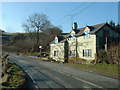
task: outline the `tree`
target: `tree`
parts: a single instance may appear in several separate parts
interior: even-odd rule
[[[56,27],[52,27],[52,28],[47,29],[42,32],[48,35],[59,35],[63,32],[62,31],[60,28]]]
[[[50,46],[49,45],[53,40],[55,37],[56,36],[61,34],[62,32],[62,30],[58,27],[53,26],[50,28],[48,28],[41,33],[39,35],[39,39],[40,37],[39,42],[39,46],[40,44],[43,48],[43,51],[45,51],[49,52]],[[35,39],[35,38],[34,37],[34,39]]]
[[[25,31],[31,33],[32,36],[36,38],[36,42],[34,48],[35,46],[35,48],[39,46],[38,44],[39,42],[39,33],[44,31],[46,29],[51,27],[52,26],[49,20],[48,21],[48,17],[44,14],[34,13],[33,15],[29,16],[27,20],[25,21],[27,22],[22,25]]]
[[[109,23],[111,26],[115,28],[115,22],[111,20]]]
[[[118,33],[120,33],[120,24],[117,24],[115,28]]]
[[[115,29],[116,32],[120,33],[120,24],[119,23],[117,24],[113,21],[112,20],[108,23]]]
[[[24,38],[26,39],[19,39],[15,42],[13,46],[17,49],[20,50],[18,51],[23,53],[24,52],[30,52],[31,51],[34,44],[33,45],[34,41],[34,39],[32,43],[31,40],[29,37]]]

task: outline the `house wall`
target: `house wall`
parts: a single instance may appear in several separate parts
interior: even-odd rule
[[[70,50],[75,50],[76,51],[76,38],[73,40],[68,40],[68,52],[69,54]],[[75,51],[75,56],[76,54],[76,53]]]
[[[75,31],[73,30],[69,33],[71,34],[75,34]]]
[[[90,30],[87,26],[84,31],[90,31]]]
[[[94,34],[89,36],[91,37],[87,39],[84,38],[84,36],[81,36],[77,38],[77,47],[78,45],[77,50],[78,55],[80,58],[87,59],[89,61],[94,60],[95,59],[96,47],[96,35]],[[89,57],[84,57],[83,54],[83,50],[87,50],[85,49],[91,49],[91,56]]]
[[[68,56],[71,57],[69,54],[70,54],[70,49],[71,51],[75,50],[76,51],[76,37],[73,38],[75,39],[70,39],[73,37],[67,39],[68,43]],[[71,35],[76,33],[74,31],[73,29],[70,33]],[[76,52],[75,53],[76,56]]]
[[[55,60],[58,61],[64,62],[64,55],[65,57],[64,53],[65,55],[64,51],[65,53],[64,48],[64,43],[59,43],[55,44],[50,44],[50,57]],[[54,56],[54,51],[57,51],[58,52],[57,56]]]

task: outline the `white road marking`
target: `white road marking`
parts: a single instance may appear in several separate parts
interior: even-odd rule
[[[26,71],[25,71],[30,77],[35,85],[36,88],[38,88],[38,87],[35,81],[30,74]]]
[[[105,89],[103,87],[99,86],[88,81],[86,81],[77,77],[72,75],[65,71],[61,71],[56,69],[54,69],[55,71],[65,74],[67,73],[67,76],[71,76],[72,77],[85,83],[87,83],[98,88],[100,88]]]
[[[37,88],[38,88],[38,86],[34,86]]]
[[[79,78],[75,76],[71,76],[71,77],[76,78],[76,79],[81,81],[85,83],[87,83],[91,85],[99,88],[104,88],[102,87],[97,85],[84,80]]]

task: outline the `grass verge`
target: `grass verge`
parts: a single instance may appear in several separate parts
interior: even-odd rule
[[[110,75],[110,76],[118,78],[118,67],[119,69],[118,65],[114,64],[102,64],[104,63],[93,65],[95,64],[83,64],[69,63],[64,63],[64,65],[72,66],[78,68],[90,71],[96,72],[101,74]]]
[[[31,56],[39,56],[41,54],[37,52],[33,52],[35,53],[22,53],[22,55]]]
[[[14,63],[12,61],[8,61],[8,63],[7,68],[8,68],[6,72],[6,75],[2,78],[7,77],[6,79],[2,81],[2,89],[6,89],[13,88],[17,89],[23,86],[25,82],[25,75],[23,71],[21,71],[20,67],[19,67]]]

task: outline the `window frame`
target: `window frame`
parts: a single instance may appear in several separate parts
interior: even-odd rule
[[[84,39],[89,39],[90,37],[90,31],[86,31],[84,32],[85,36],[84,34]]]
[[[58,42],[57,38],[56,40],[55,38],[54,43],[57,44]]]
[[[69,56],[74,57],[76,56],[76,50],[69,50]]]
[[[58,51],[56,50],[54,50],[54,56],[58,56]]]
[[[75,34],[69,34],[71,35],[70,40],[75,40],[76,39]]]
[[[84,49],[83,52],[83,57],[92,57],[92,50],[90,49]]]

